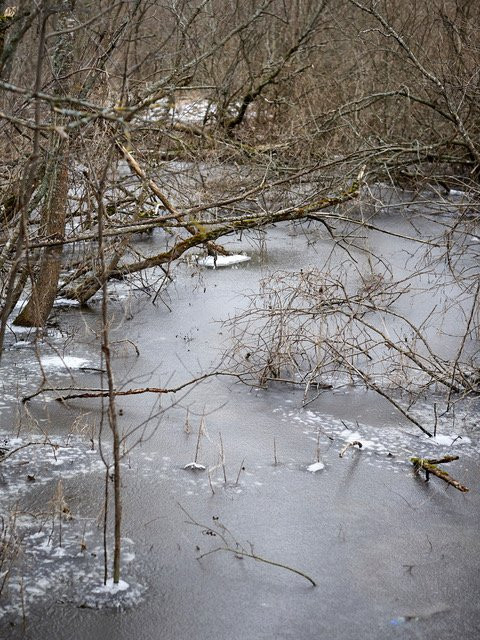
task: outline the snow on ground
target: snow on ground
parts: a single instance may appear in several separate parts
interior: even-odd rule
[[[21,348],[28,347],[32,346],[32,342],[31,342],[27,340],[20,340],[18,341],[12,345],[12,348]]]
[[[176,100],[174,105],[169,102],[166,97],[152,106],[146,114],[145,119],[154,121],[157,119],[167,117],[180,122],[195,124],[199,124],[205,121],[208,116],[216,114],[216,107],[209,101],[205,99],[184,99]]]
[[[176,102],[175,106],[171,111],[174,118],[179,121],[189,123],[194,123],[203,122],[205,118],[216,113],[216,107],[209,101],[205,99],[192,100],[194,101],[181,100]]]

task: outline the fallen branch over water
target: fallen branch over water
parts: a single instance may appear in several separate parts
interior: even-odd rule
[[[216,372],[207,373],[191,379],[174,387],[153,387],[133,388],[121,390],[115,388],[112,392],[114,396],[124,396],[144,394],[173,394],[209,378],[222,376],[226,376],[234,378],[240,378],[238,373],[226,371],[214,371]],[[26,403],[39,395],[47,392],[80,391],[77,393],[71,393],[57,397],[55,400],[59,402],[75,399],[83,399],[108,397],[109,391],[102,388],[55,387],[44,387],[42,386],[33,393],[22,398],[22,404]]]
[[[445,456],[439,459],[430,459],[415,457],[411,457],[410,460],[414,466],[416,474],[421,469],[425,470],[426,477],[427,482],[430,474],[434,475],[462,492],[469,492],[468,488],[450,476],[450,474],[437,466],[438,464],[451,462],[459,459],[459,456]]]

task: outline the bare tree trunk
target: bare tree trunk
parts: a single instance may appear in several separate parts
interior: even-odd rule
[[[14,324],[24,326],[44,326],[52,308],[56,296],[61,267],[63,245],[59,244],[45,249],[40,262],[38,275],[32,284],[32,291],[28,303],[14,321]],[[58,148],[57,156],[54,160],[54,167],[51,178],[51,193],[43,213],[45,224],[45,237],[54,241],[62,238],[64,234],[69,181],[68,180],[68,141],[61,140]]]
[[[71,299],[77,300],[80,304],[84,305],[102,288],[104,283],[108,281],[112,273],[117,270],[120,261],[129,245],[129,237],[120,241],[114,241],[108,244],[104,241],[105,269],[88,270],[79,280],[75,279],[72,284],[66,286],[61,288],[61,295]]]
[[[64,236],[68,197],[69,177],[68,173],[70,142],[66,134],[61,128],[62,120],[57,125],[57,131],[53,135],[51,155],[52,159],[48,171],[49,190],[42,214],[42,224],[45,240],[61,240]],[[41,327],[45,325],[52,308],[56,296],[61,268],[62,244],[44,248],[40,261],[37,277],[33,276],[31,294],[27,304],[14,321],[16,325]],[[58,20],[59,34],[53,62],[56,79],[56,94],[60,96],[68,95],[71,82],[63,78],[71,71],[73,59],[74,32],[69,31],[73,25],[69,14],[73,4],[70,0],[63,0],[60,19]]]
[[[40,24],[35,74],[34,92],[36,96],[34,110],[34,117],[35,127],[33,135],[33,147],[21,180],[19,189],[15,188],[11,201],[11,216],[14,221],[18,215],[18,230],[14,231],[15,241],[15,249],[11,265],[6,280],[5,294],[2,300],[3,306],[0,316],[0,359],[3,352],[3,347],[7,322],[11,312],[19,298],[26,282],[27,270],[21,266],[23,260],[24,246],[27,233],[27,226],[28,216],[27,209],[34,191],[40,163],[40,102],[38,98],[38,93],[41,87],[43,54],[45,43],[47,16],[42,8],[40,12]],[[6,250],[2,256],[2,261],[6,260],[10,252],[5,246]],[[0,62],[0,75],[3,68],[3,53]],[[5,46],[5,39],[1,45]]]

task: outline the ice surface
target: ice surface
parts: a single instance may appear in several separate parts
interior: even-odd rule
[[[455,429],[448,433],[453,421],[452,416],[439,414],[438,422],[442,432],[433,437],[422,434],[414,424],[399,426],[396,418],[390,423],[384,422],[382,428],[368,423],[345,421],[319,411],[290,409],[286,402],[284,408],[280,408],[276,411],[283,414],[281,420],[303,429],[304,433],[316,441],[319,428],[321,433],[332,440],[334,446],[340,452],[345,445],[356,440],[362,443],[362,454],[370,458],[372,464],[379,466],[386,464],[391,468],[393,463],[410,465],[410,456],[437,457],[440,451],[447,454],[453,449],[461,449],[462,456],[477,456],[480,449],[480,439],[476,434],[476,413],[465,408],[461,410],[457,407],[455,414]],[[418,414],[420,421],[425,423],[432,432],[434,428],[427,421],[432,419],[431,408],[427,403],[424,408],[419,407]]]

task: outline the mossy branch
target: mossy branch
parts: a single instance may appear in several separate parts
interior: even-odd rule
[[[414,466],[416,472],[418,473],[420,469],[424,469],[426,476],[426,481],[428,481],[430,474],[434,475],[462,492],[469,492],[468,488],[450,476],[450,474],[436,465],[442,463],[447,463],[459,459],[459,456],[449,456],[451,455],[438,459],[429,459],[417,457],[411,457],[410,460]]]

